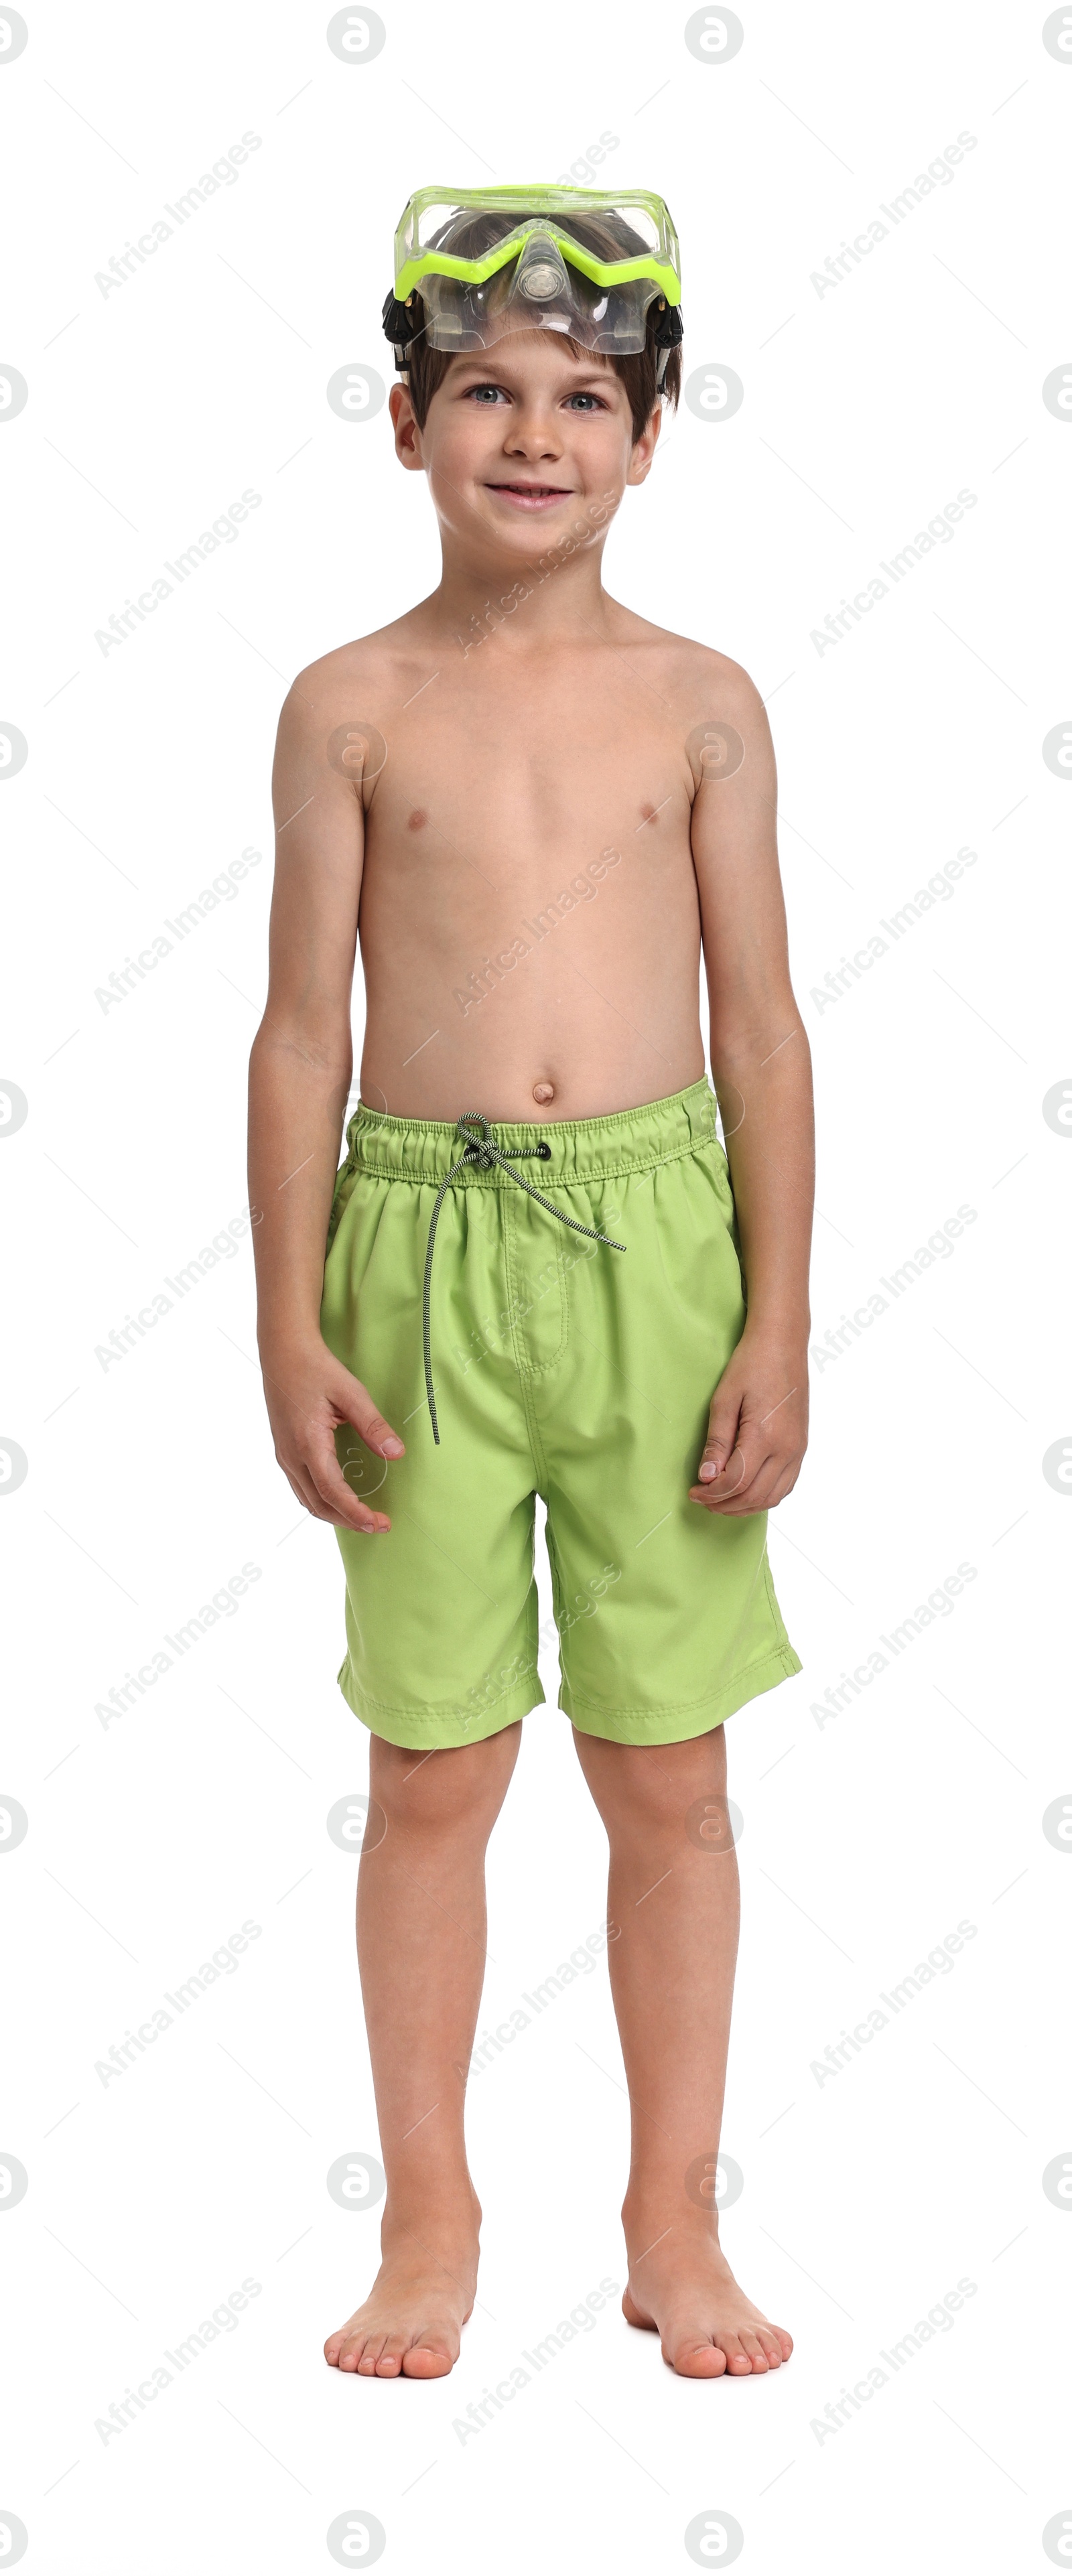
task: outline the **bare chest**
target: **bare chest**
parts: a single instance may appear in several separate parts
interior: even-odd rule
[[[689,839],[691,777],[677,729],[659,704],[646,705],[634,682],[602,674],[599,687],[584,689],[565,678],[532,692],[482,687],[463,669],[431,680],[414,706],[403,710],[388,740],[388,756],[368,798],[365,868],[375,877],[389,869],[398,889],[425,886],[433,900],[437,885],[461,863],[493,887],[586,867],[610,848],[639,861],[642,874],[691,871]]]

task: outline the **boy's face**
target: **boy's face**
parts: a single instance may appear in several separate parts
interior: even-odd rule
[[[397,386],[390,395],[397,454],[407,469],[425,471],[444,537],[449,533],[469,550],[506,552],[523,560],[536,558],[599,504],[600,518],[591,522],[594,542],[626,485],[643,482],[650,468],[660,425],[659,405],[639,440],[634,442],[631,409],[624,385],[610,363],[587,351],[573,355],[563,335],[550,331],[511,331],[489,350],[450,360],[445,378],[432,399],[423,431],[416,425],[408,390]]]

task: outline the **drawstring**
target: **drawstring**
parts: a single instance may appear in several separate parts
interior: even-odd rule
[[[436,1199],[429,1228],[423,1288],[423,1335],[425,1384],[435,1443],[440,1444],[431,1366],[430,1293],[434,1241],[444,1195],[466,1163],[490,1170],[496,1164],[554,1217],[586,1237],[622,1251],[626,1248],[559,1209],[512,1167],[522,1156],[550,1160],[551,1147],[544,1141],[512,1149],[500,1149],[494,1141],[490,1122],[482,1113],[464,1113],[455,1124],[464,1141],[463,1151],[442,1182]]]

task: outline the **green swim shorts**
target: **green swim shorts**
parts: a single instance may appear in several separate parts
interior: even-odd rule
[[[347,1582],[347,1656],[337,1679],[352,1711],[378,1736],[423,1751],[489,1738],[542,1702],[533,1546],[536,1495],[543,1497],[562,1674],[559,1705],[581,1732],[630,1744],[657,1744],[700,1735],[801,1667],[785,1631],[768,1568],[765,1514],[725,1518],[690,1502],[714,1391],[746,1320],[733,1196],[707,1082],[633,1111],[574,1122],[458,1127],[357,1110],[333,1195],[320,1321],[327,1346],[360,1378],[407,1448],[389,1468],[343,1426],[336,1450],[352,1490],[390,1512],[391,1533],[377,1538],[337,1529]],[[425,1375],[425,1309],[440,1439],[436,1443]],[[478,1143],[442,1189],[476,1129],[491,1139],[502,1161]],[[427,1298],[428,1233],[442,1191]],[[534,1188],[573,1222],[569,1228],[528,1192]]]

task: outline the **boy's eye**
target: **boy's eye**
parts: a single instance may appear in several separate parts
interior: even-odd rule
[[[489,382],[475,384],[468,389],[466,397],[485,407],[495,407],[501,402],[508,402],[511,398],[505,387]],[[567,408],[581,407],[583,417],[606,408],[602,398],[589,390],[579,390],[567,398]]]

